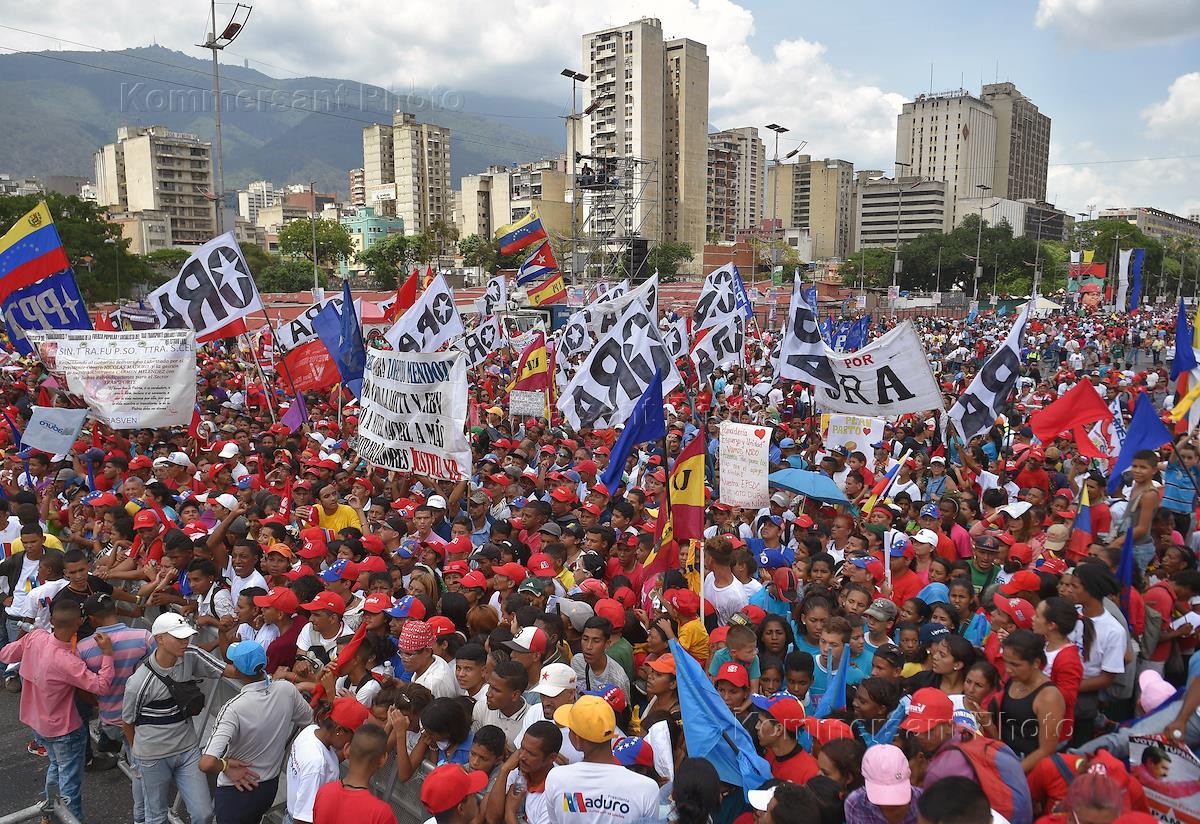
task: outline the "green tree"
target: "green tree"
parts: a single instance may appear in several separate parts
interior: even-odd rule
[[[442,257],[454,244],[458,239],[458,232],[456,227],[439,219],[432,222],[426,233],[434,247],[438,258]]]
[[[155,250],[144,255],[144,260],[152,266],[159,267],[177,272],[192,254],[189,250],[176,247],[170,247],[162,249]]]
[[[72,265],[81,294],[87,302],[110,301],[117,298],[119,285],[121,294],[128,294],[134,285],[155,282],[154,273],[145,261],[129,252],[129,241],[121,236],[121,226],[108,222],[104,210],[94,203],[56,193],[41,195],[0,196],[0,233],[5,232],[42,200],[46,201],[69,261]]]
[[[865,286],[880,287],[890,285],[892,268],[892,252],[882,248],[870,247],[856,252],[845,262],[840,265],[838,270],[842,277],[844,285],[854,287],[859,286],[864,270],[866,274]]]
[[[315,221],[317,260],[319,265],[329,270],[355,252],[349,231],[337,221],[318,219]],[[296,220],[286,224],[280,229],[278,238],[280,252],[284,257],[313,259],[313,223],[307,220]]]
[[[494,273],[500,269],[512,269],[517,267],[523,259],[521,253],[513,255],[500,255],[498,241],[473,234],[458,240],[459,253],[463,256],[464,266],[469,267],[479,267],[490,273]]]
[[[279,259],[277,255],[272,255],[261,247],[255,244],[240,245],[240,247],[250,272],[255,276],[261,271],[275,264]]]
[[[304,260],[274,258],[272,262],[254,273],[256,283],[261,293],[291,293],[309,290],[314,286],[314,273],[312,263]],[[321,270],[319,280],[321,286],[328,286],[330,279],[329,274]]]
[[[407,273],[414,249],[411,237],[398,233],[390,234],[374,243],[366,250],[357,254],[357,259],[371,274],[377,288],[385,290],[398,288],[400,275]]]
[[[661,282],[670,282],[677,279],[680,264],[685,261],[690,261],[694,259],[694,252],[688,244],[678,241],[670,241],[651,247],[647,254],[644,273],[647,277],[657,271]]]

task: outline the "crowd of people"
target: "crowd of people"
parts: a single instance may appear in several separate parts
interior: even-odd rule
[[[494,354],[472,383],[472,476],[451,482],[367,467],[351,448],[358,421],[339,389],[307,397],[308,420],[296,429],[273,420],[271,394],[235,351],[206,346],[197,357],[201,423],[191,429],[115,431],[93,423],[69,455],[9,450],[0,505],[5,683],[33,734],[29,754],[47,759],[47,787],[84,821],[87,772],[127,762],[137,824],[163,824],[177,796],[193,824],[255,822],[280,803],[295,824],[397,821],[379,789],[408,783],[436,824],[710,824],[988,824],[1149,822],[1146,792],[1193,792],[1169,778],[1170,747],[1200,744],[1198,493],[1200,445],[1186,431],[1160,450],[1139,452],[1116,494],[1108,494],[1109,462],[1079,456],[1075,440],[1035,443],[1027,418],[1083,380],[1128,417],[1139,393],[1169,403],[1174,318],[1145,311],[1135,316],[1056,317],[1030,321],[1018,387],[994,429],[966,444],[943,427],[940,411],[888,421],[881,440],[855,451],[825,447],[809,391],[771,378],[771,335],[753,339],[745,368],[717,369],[710,384],[666,398],[667,438],[635,449],[612,489],[600,482],[618,434],[505,413],[513,353]],[[771,425],[770,464],[826,473],[851,502],[834,507],[777,488],[760,511],[730,507],[718,498],[720,420]],[[679,547],[680,568],[655,566],[663,489],[676,456],[694,438],[706,438],[708,488],[703,547]],[[1006,333],[1013,318],[984,316],[973,323],[929,317],[916,322],[948,400],[953,402]],[[36,361],[6,370],[5,413],[19,426],[39,397],[70,405]],[[1158,728],[1163,743],[1133,762],[1123,721],[1170,706]],[[1117,574],[1129,530],[1137,550],[1132,589]],[[1076,512],[1086,488],[1091,514],[1087,541],[1076,540]],[[868,508],[872,488],[903,457],[887,496]],[[217,705],[214,679],[236,682],[236,694]]]

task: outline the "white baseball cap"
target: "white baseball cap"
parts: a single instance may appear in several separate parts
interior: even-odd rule
[[[747,799],[752,808],[760,812],[766,812],[775,793],[776,787],[771,787],[770,789],[762,790],[752,790],[747,793]]]
[[[187,639],[196,634],[197,630],[188,624],[183,617],[178,614],[167,612],[158,616],[153,623],[151,633],[155,636],[167,634],[179,639]]]
[[[224,493],[214,497],[213,502],[230,511],[236,509],[238,502],[235,496],[228,493]]]
[[[911,541],[937,546],[939,540],[937,534],[931,530],[927,529],[921,529],[911,537]]]
[[[577,675],[571,666],[563,663],[553,663],[543,667],[537,685],[533,686],[533,691],[541,695],[553,697],[557,696],[567,689],[575,690],[577,685]]]
[[[445,510],[448,508],[447,503],[444,497],[440,495],[433,495],[428,498],[426,502],[426,506],[433,508]]]
[[[226,459],[240,454],[240,450],[237,444],[233,442],[227,442],[222,448],[219,453],[219,457]]]
[[[183,467],[188,467],[192,466],[190,458],[183,452],[176,451],[170,454],[166,459],[166,460],[175,465]]]

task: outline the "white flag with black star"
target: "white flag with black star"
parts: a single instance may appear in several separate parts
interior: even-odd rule
[[[394,350],[404,352],[434,352],[451,339],[464,333],[464,326],[454,301],[453,291],[439,273],[429,285],[415,304],[401,316],[392,328],[386,333],[385,338]]]

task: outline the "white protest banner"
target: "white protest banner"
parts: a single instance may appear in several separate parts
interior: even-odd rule
[[[1021,361],[1020,357],[1021,339],[1031,311],[1037,300],[1035,295],[1014,323],[1001,346],[994,352],[974,378],[965,393],[947,410],[947,417],[952,420],[966,442],[990,429],[1005,406],[1019,376]]]
[[[693,316],[693,333],[697,334],[702,329],[724,323],[733,315],[739,311],[740,288],[735,284],[740,278],[733,264],[726,264],[706,276]]]
[[[688,354],[690,347],[686,317],[679,317],[664,330],[660,333],[664,343],[668,350],[672,359],[675,360]]]
[[[511,349],[518,354],[526,349],[534,340],[539,334],[546,338],[545,326],[540,317],[530,328],[514,336],[508,337],[508,344]]]
[[[739,363],[742,353],[745,339],[744,318],[739,313],[730,316],[720,323],[701,330],[692,346],[690,357],[697,374],[699,382],[703,384],[709,379],[716,368]]]
[[[275,341],[281,353],[288,351],[318,338],[312,326],[312,321],[326,304],[334,303],[337,313],[341,313],[342,298],[341,294],[337,293],[310,306],[294,319],[281,322],[275,330]]]
[[[482,297],[482,308],[480,312],[481,317],[492,315],[497,307],[504,309],[507,304],[508,296],[507,281],[501,274],[487,281],[485,293]]]
[[[719,428],[719,501],[730,506],[757,510],[769,505],[768,474],[768,454],[772,431],[772,427],[722,422]]]
[[[598,303],[615,300],[620,297],[628,293],[630,286],[630,280],[626,279],[611,287],[604,281],[597,284],[595,292],[593,296],[593,302]]]
[[[941,395],[918,335],[910,322],[906,321],[858,351],[847,354],[833,352],[823,340],[815,314],[803,298],[798,280],[794,287],[781,345],[780,377],[815,384],[814,400],[822,410],[886,418],[911,413],[918,413],[941,407]]]
[[[153,292],[147,299],[158,318],[161,328],[194,330],[197,341],[202,342],[240,334],[245,331],[244,319],[254,313],[262,312],[261,300],[251,273],[232,232],[228,232],[207,242],[188,258],[177,276]]]
[[[567,358],[583,352],[591,340],[588,327],[587,310],[580,310],[573,313],[560,331],[559,336],[560,342],[557,351],[560,356]]]
[[[360,458],[381,467],[443,480],[461,480],[471,473],[471,452],[464,430],[467,412],[467,376],[466,355],[461,352],[426,354],[411,352],[394,352],[371,348],[367,350],[358,424],[358,436],[353,446]]]
[[[680,384],[679,374],[659,336],[655,321],[640,302],[635,301],[628,304],[611,331],[598,341],[560,396],[556,405],[576,431],[584,427],[609,428],[625,422],[657,371],[662,372],[664,396]]]
[[[64,376],[68,391],[83,398],[94,418],[115,429],[157,428],[190,424],[196,401],[196,337],[192,330],[144,330],[134,332],[55,331],[29,334],[35,351],[49,371]]]
[[[454,301],[454,296],[443,275],[438,274],[411,308],[406,311],[385,335],[385,339],[397,352],[433,352],[452,338],[464,333],[464,326]]]
[[[657,321],[658,313],[658,276],[657,272],[641,285],[617,297],[585,307],[583,311],[587,313],[587,320],[592,333],[598,337],[607,333],[616,325],[621,314],[630,304],[637,302],[641,304],[649,316]]]
[[[509,392],[509,411],[512,416],[517,416],[541,418],[546,416],[546,392],[541,390],[514,390]]]
[[[468,358],[468,368],[480,365],[492,353],[501,348],[503,341],[501,329],[498,319],[492,315],[477,327],[467,332],[461,340],[455,343],[455,347],[465,352]]]
[[[844,446],[851,452],[860,451],[870,455],[870,445],[878,442],[882,439],[884,422],[882,418],[837,414],[821,414],[821,436],[824,450],[833,450]]]
[[[21,436],[22,446],[35,448],[53,455],[64,455],[70,451],[84,424],[87,414],[87,409],[76,409],[34,406],[27,425]]]
[[[1132,766],[1131,774],[1142,786],[1148,805],[1155,817],[1165,822],[1180,822],[1184,824],[1200,824],[1200,760],[1185,744],[1166,741],[1160,734],[1143,734],[1129,736],[1129,761]],[[1162,722],[1155,729],[1161,729]]]

